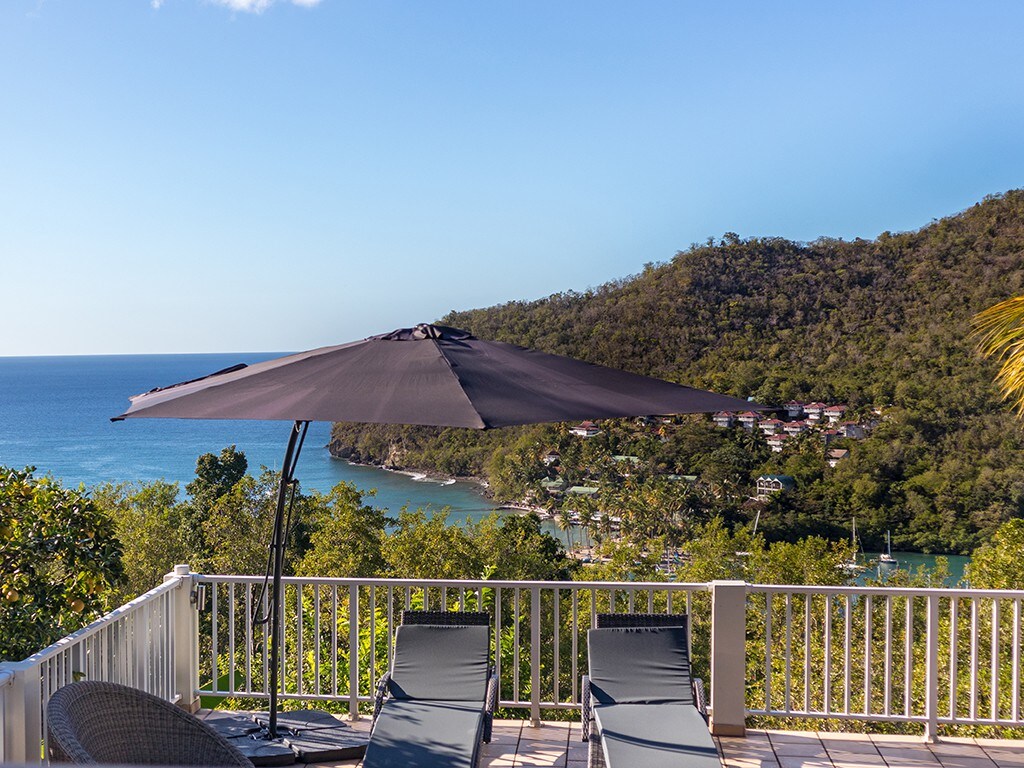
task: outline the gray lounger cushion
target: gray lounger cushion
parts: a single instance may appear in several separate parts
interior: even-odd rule
[[[668,765],[689,768],[722,768],[716,747],[703,718],[697,709],[690,704],[660,703],[656,704],[617,704],[595,706],[594,715],[601,734],[606,766],[633,768],[663,768]]]
[[[364,768],[402,768],[435,766],[439,768],[474,768],[481,742],[484,715],[481,703],[467,703],[448,701],[438,702],[389,699],[384,704],[373,731],[363,762]]]
[[[484,626],[403,625],[397,629],[390,687],[390,693],[394,698],[412,700],[484,702],[486,696],[489,660],[489,628]]]
[[[596,705],[607,704],[675,702],[694,705],[686,631],[683,627],[647,627],[591,629],[588,633],[589,667],[593,697]]]

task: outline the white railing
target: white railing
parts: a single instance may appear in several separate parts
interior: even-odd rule
[[[932,739],[941,725],[993,725],[1022,728],[1022,591],[783,586],[720,582],[706,584],[286,578],[283,608],[284,646],[280,667],[284,698],[341,702],[354,715],[368,707],[375,684],[390,662],[394,632],[405,608],[487,611],[492,617],[501,706],[525,709],[536,723],[544,710],[579,708],[579,679],[587,667],[586,634],[598,612],[684,612],[689,614],[694,672],[710,682],[712,729],[718,734],[741,733],[748,718],[802,718],[920,724]],[[180,565],[164,584],[23,662],[0,664],[0,762],[38,762],[44,751],[45,703],[56,688],[81,677],[126,683],[192,708],[200,695],[245,700],[267,698],[267,626],[256,619],[266,606],[262,577],[197,575]]]
[[[179,566],[161,585],[23,661],[0,664],[0,710],[3,716],[0,738],[0,762],[39,763],[45,754],[46,706],[52,693],[64,685],[80,679],[101,680],[129,685],[158,695],[170,701],[192,702],[197,684],[193,674],[196,667],[195,645],[197,634],[196,615],[190,604],[192,576],[186,566]]]
[[[586,668],[586,634],[597,611],[706,612],[708,584],[649,583],[398,580],[286,577],[284,581],[284,651],[281,656],[282,698],[345,701],[352,716],[371,701],[376,682],[390,664],[393,635],[403,609],[484,610],[491,614],[495,635],[495,661],[501,706],[527,708],[536,722],[542,709],[578,709],[580,678]],[[255,620],[267,609],[262,577],[232,576],[200,576],[201,695],[252,698],[268,698],[268,623]]]
[[[923,723],[927,736],[934,737],[939,725],[965,724],[1024,727],[1021,705],[1021,626],[1024,591],[755,585],[748,587],[747,665],[748,669],[747,706],[750,715]]]

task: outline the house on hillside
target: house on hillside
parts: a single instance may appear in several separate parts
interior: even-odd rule
[[[560,455],[558,451],[551,450],[542,456],[541,459],[545,466],[552,466],[560,461]]]
[[[572,486],[567,489],[566,493],[569,494],[587,496],[593,496],[599,492],[599,488],[594,486]]]
[[[775,435],[781,433],[785,424],[785,423],[778,419],[772,418],[761,421],[758,425],[764,435]]]
[[[748,430],[753,430],[760,420],[760,416],[756,413],[751,411],[747,411],[738,414],[736,418],[742,427]]]
[[[712,418],[713,422],[718,426],[724,428],[731,428],[736,422],[736,417],[734,413],[722,411],[714,414]]]
[[[847,407],[841,404],[839,405],[832,405],[824,409],[823,415],[829,424],[835,424],[839,422],[845,414]]]
[[[766,441],[771,450],[776,453],[781,453],[783,450],[785,442],[791,437],[786,434],[774,434],[769,436]]]
[[[818,402],[806,404],[805,403],[804,410],[807,421],[813,423],[817,423],[821,421],[823,417],[823,413],[827,406],[824,403]]]
[[[793,490],[795,487],[795,481],[793,477],[786,475],[762,475],[757,478],[756,485],[756,494],[755,498],[759,501],[768,502],[773,495]]]
[[[798,401],[788,401],[784,406],[788,419],[796,419],[801,418],[804,414],[804,410],[805,404]]]
[[[841,423],[838,428],[839,434],[844,437],[856,439],[862,439],[866,437],[866,430],[861,424],[851,421]]]
[[[562,478],[556,478],[552,479],[546,478],[540,481],[541,488],[549,494],[555,495],[560,493],[566,489],[568,483]]]
[[[806,421],[800,420],[798,421],[792,421],[784,424],[783,431],[790,436],[796,436],[808,431],[810,428]]]
[[[826,460],[829,467],[834,468],[841,461],[847,458],[849,454],[849,450],[845,449],[829,449],[826,454]]]
[[[569,430],[571,434],[585,438],[591,438],[600,435],[601,431],[593,421],[585,421]]]

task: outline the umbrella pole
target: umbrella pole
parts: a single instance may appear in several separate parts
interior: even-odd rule
[[[287,533],[285,529],[285,513],[288,491],[294,479],[294,471],[301,445],[300,436],[304,436],[310,422],[296,420],[293,425],[282,465],[277,501],[272,543],[274,568],[270,610],[271,624],[269,673],[269,719],[268,736],[273,739],[278,737],[277,727],[280,647],[283,620],[282,601],[282,582],[285,548]]]

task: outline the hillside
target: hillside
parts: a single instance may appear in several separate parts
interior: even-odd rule
[[[874,240],[795,242],[771,238],[741,239],[732,234],[680,252],[667,263],[647,265],[640,274],[582,292],[559,293],[544,299],[447,314],[440,322],[493,338],[776,404],[795,399],[848,403],[854,414],[881,407],[885,418],[871,436],[852,447],[850,459],[828,473],[808,456],[817,450],[804,447],[797,455],[757,453],[746,482],[764,470],[784,471],[797,477],[799,490],[778,507],[766,527],[772,535],[788,537],[814,530],[837,533],[856,515],[871,539],[892,528],[896,546],[934,551],[964,551],[983,539],[997,522],[1024,514],[1024,460],[1020,429],[991,384],[995,367],[979,359],[969,338],[971,316],[998,300],[1024,292],[1024,190],[989,198],[967,210],[909,233],[884,233]],[[430,431],[337,425],[335,451],[356,447],[356,459],[411,464],[459,474],[496,474],[495,456],[519,440],[527,454],[542,431],[520,430],[506,436],[458,436],[458,447],[436,439]],[[686,455],[683,473],[707,463],[706,456]],[[723,510],[736,521],[745,520],[741,507]],[[516,483],[498,483],[498,491],[516,492]]]

